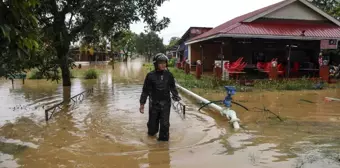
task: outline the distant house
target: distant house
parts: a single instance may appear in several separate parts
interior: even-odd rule
[[[228,60],[232,62],[241,57],[248,63],[246,68],[255,69],[259,61],[265,62],[277,58],[279,63],[283,64],[287,73],[294,65],[295,71],[314,70],[318,68],[318,59],[320,51],[324,49],[336,49],[338,41],[340,38],[340,22],[316,7],[306,0],[286,0],[235,18],[220,25],[204,33],[193,38],[188,38],[182,37],[186,42],[181,44],[180,51],[183,51],[186,44],[188,47],[188,58],[193,65],[198,60],[202,61],[204,71],[212,71],[214,66],[215,61]]]
[[[94,50],[92,54],[90,51],[81,51],[79,47],[75,47],[75,48],[70,49],[71,59],[72,57],[75,62],[75,64],[79,64],[86,65],[98,63],[99,64],[107,64],[111,57],[110,54],[110,50],[108,47],[107,51],[98,51]]]
[[[167,50],[166,55],[170,58],[168,59],[175,57],[176,57],[176,53],[178,48],[178,45],[176,45],[171,48]]]
[[[212,29],[213,28],[207,27],[191,27],[183,34],[185,35],[182,35],[181,39],[177,42],[176,57],[179,58],[179,61],[184,61],[187,57],[188,59],[188,47],[189,46],[185,45],[185,42],[208,31]]]

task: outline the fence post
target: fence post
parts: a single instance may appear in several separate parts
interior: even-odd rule
[[[188,59],[186,62],[185,60],[185,73],[188,74],[190,73],[190,63],[188,63]]]
[[[327,65],[321,65],[319,71],[320,78],[324,81],[327,82],[329,81],[329,66]]]
[[[216,63],[214,68],[215,70],[215,75],[214,75],[217,80],[221,80],[222,76],[222,69],[219,63]]]
[[[196,78],[199,79],[201,78],[202,72],[202,68],[201,61],[199,60],[197,60],[196,71]]]
[[[269,79],[272,80],[276,80],[278,77],[278,73],[277,62],[276,61],[272,61],[271,64],[271,66],[269,70]]]

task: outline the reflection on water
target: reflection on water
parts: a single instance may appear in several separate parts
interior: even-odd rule
[[[159,149],[154,151],[150,151],[148,154],[148,160],[149,168],[170,168],[170,162],[171,160],[169,150],[169,145],[167,144],[162,144],[163,146],[162,148],[161,144]]]
[[[340,167],[340,115],[339,110],[340,104],[336,102],[324,102],[323,97],[340,97],[339,90],[287,92],[271,92],[237,93],[234,99],[250,108],[250,112],[236,106],[234,108],[242,122],[243,130],[234,132],[226,119],[211,111],[197,112],[198,106],[184,98],[188,108],[187,116],[184,120],[176,113],[171,113],[170,143],[158,143],[155,138],[147,137],[146,130],[147,114],[142,115],[138,111],[141,88],[146,72],[141,70],[142,64],[137,60],[132,62],[118,64],[113,72],[110,66],[104,68],[104,72],[98,80],[88,80],[74,79],[72,88],[62,88],[60,84],[38,80],[27,80],[24,86],[18,81],[12,89],[10,81],[0,80],[0,126],[0,167],[134,167],[168,168],[173,167],[224,167],[228,166],[241,167]],[[47,125],[44,121],[44,108],[63,99],[81,92],[94,86],[94,93],[72,109],[59,112]],[[280,122],[270,113],[256,109],[264,106],[283,118],[285,122]],[[205,95],[209,99],[213,100],[223,98],[224,93]]]

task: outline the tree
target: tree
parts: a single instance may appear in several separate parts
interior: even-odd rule
[[[112,32],[116,32],[123,29],[128,29],[130,24],[134,22],[143,19],[148,24],[150,29],[155,31],[159,31],[165,28],[170,21],[167,17],[157,22],[156,11],[156,7],[161,6],[164,0],[157,0],[153,1],[145,0],[83,0],[41,0],[41,5],[35,10],[39,15],[38,20],[40,21],[40,25],[46,33],[43,34],[51,39],[54,48],[55,48],[58,60],[58,64],[61,69],[62,73],[63,86],[71,86],[68,54],[71,42],[76,41],[82,36],[90,34],[97,30],[102,35],[107,35]]]
[[[85,34],[82,38],[82,39],[80,43],[80,49],[79,47],[80,52],[85,54],[85,55],[89,54],[92,56],[96,56],[96,53],[100,53],[105,52],[107,53],[107,47],[108,41],[106,37],[100,34],[100,31],[96,29],[95,29],[89,34]]]
[[[138,37],[136,41],[136,52],[146,57],[149,62],[153,56],[161,52],[165,52],[165,47],[163,43],[163,39],[162,39],[154,32],[152,31],[146,34],[142,33],[138,36]]]
[[[168,44],[167,49],[170,49],[177,45],[177,42],[181,39],[178,37],[173,37],[170,39],[169,46]]]
[[[36,53],[39,47],[38,40],[38,34],[37,29],[38,23],[32,11],[33,7],[37,5],[37,0],[2,0],[0,3],[0,65],[0,77],[3,76],[10,77],[17,73],[25,72],[25,70],[35,66],[37,58]]]
[[[331,15],[338,20],[340,20],[340,1],[338,0],[312,0],[312,3],[319,8]],[[335,55],[339,56],[340,52],[340,50],[338,49],[336,50],[328,50],[324,51],[326,55]]]
[[[128,57],[132,55],[132,54],[135,50],[136,41],[137,35],[129,30],[123,30],[123,31],[116,33],[111,39],[111,48],[113,51],[118,52],[123,51],[124,57],[124,61],[127,61]]]
[[[311,0],[312,3],[319,8],[331,15],[337,19],[340,20],[340,2],[337,0]]]

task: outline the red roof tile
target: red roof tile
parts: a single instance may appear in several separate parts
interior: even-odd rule
[[[291,22],[277,23],[268,23],[262,22],[264,23],[244,23],[240,24],[232,30],[226,31],[221,32],[221,34],[234,34],[259,35],[282,36],[300,36],[302,33],[302,31],[305,31],[304,35],[307,37],[311,37],[334,38],[340,38],[340,27],[333,25],[328,24],[330,25],[311,24]]]
[[[285,36],[297,36],[301,35],[302,30],[306,30],[305,36],[318,37],[340,37],[340,27],[331,25],[304,24],[286,23],[280,22],[282,23],[244,23],[243,21],[267,11],[278,7],[287,1],[282,1],[277,3],[258,10],[252,12],[238,17],[231,20],[225,23],[220,25],[209,31],[189,40],[188,42],[210,37],[215,35],[222,34],[233,34],[256,35],[262,35]]]
[[[241,22],[249,18],[259,14],[268,10],[272,8],[274,8],[280,5],[286,1],[282,1],[275,4],[268,6],[264,8],[259,9],[250,13],[237,17],[229,21],[222,24],[207,32],[195,37],[189,40],[191,41],[207,37],[218,34],[219,32],[230,29],[231,28],[234,26],[237,26]]]

